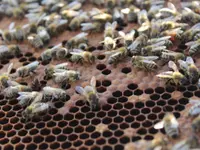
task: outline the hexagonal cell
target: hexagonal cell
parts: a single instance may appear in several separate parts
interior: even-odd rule
[[[128,90],[125,90],[123,94],[124,96],[128,97],[132,95],[133,94],[132,91]]]
[[[131,127],[134,128],[139,128],[140,127],[140,123],[139,122],[135,122],[131,124]]]
[[[103,64],[99,64],[95,67],[99,70],[104,70],[106,67],[107,66]]]
[[[130,142],[130,138],[125,136],[124,136],[119,139],[119,140],[121,144],[126,144]]]
[[[127,87],[129,88],[127,89],[134,90],[138,88],[138,85],[133,83],[129,84]]]
[[[126,67],[122,68],[121,72],[125,74],[127,74],[131,72],[133,70],[129,67]]]
[[[118,102],[123,103],[127,102],[128,100],[128,98],[121,96],[123,97],[118,98]]]
[[[57,136],[57,141],[62,142],[66,141],[67,137],[66,135],[61,134]]]
[[[165,92],[165,88],[163,87],[156,87],[155,90],[156,93],[161,94]]]

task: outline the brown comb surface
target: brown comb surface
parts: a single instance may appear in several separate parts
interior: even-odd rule
[[[150,141],[157,135],[166,136],[163,130],[157,130],[153,128],[154,124],[160,121],[166,112],[173,112],[180,123],[181,137],[177,140],[169,139],[169,146],[180,140],[185,138],[191,135],[190,125],[192,120],[187,117],[187,112],[190,107],[189,98],[194,97],[198,99],[200,96],[200,91],[198,85],[178,86],[180,87],[166,86],[155,75],[168,69],[167,65],[161,67],[155,72],[149,73],[132,67],[131,62],[126,59],[115,67],[107,63],[107,57],[104,53],[105,51],[99,43],[103,38],[103,35],[99,33],[90,33],[88,37],[91,51],[97,56],[96,64],[88,65],[89,64],[82,65],[69,63],[69,69],[78,70],[81,74],[81,79],[73,84],[69,85],[66,91],[68,94],[67,98],[63,101],[58,100],[54,102],[55,108],[53,108],[45,115],[40,118],[33,118],[30,122],[26,122],[21,118],[21,113],[24,109],[18,103],[18,99],[8,99],[2,94],[0,94],[0,149],[4,149],[8,150],[15,149],[19,150],[24,149],[45,149],[96,150],[122,150],[145,149],[149,143],[144,141]],[[6,72],[9,63],[14,62],[14,67],[11,73],[15,73],[16,69],[33,61],[38,60],[42,63],[37,70],[34,77],[38,79],[41,86],[47,85],[57,87],[51,80],[44,80],[44,69],[48,63],[40,61],[40,54],[48,47],[38,50],[36,50],[26,43],[17,43],[22,51],[22,55],[17,58],[9,58],[1,62],[0,67],[0,73]],[[75,92],[75,86],[78,85],[84,86],[88,85],[92,76],[95,76],[97,80],[97,88],[100,98],[101,108],[95,111],[91,111],[89,106],[85,103],[84,98]],[[67,31],[52,39],[49,46],[55,45],[79,33],[80,31],[74,32]],[[0,24],[0,29],[6,29],[13,19],[3,18]],[[28,77],[23,79],[19,79],[20,83],[31,85],[33,81],[33,77]],[[121,29],[128,32],[136,24],[129,24]],[[27,23],[27,20],[18,21],[14,20],[18,26]],[[63,62],[54,60],[49,63],[52,64],[57,64]],[[196,59],[197,67],[199,64],[200,59]],[[124,46],[118,43],[118,47]]]

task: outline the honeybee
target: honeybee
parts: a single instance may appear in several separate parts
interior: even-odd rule
[[[184,70],[186,74],[186,76],[187,74],[191,83],[197,83],[199,79],[199,70],[196,66],[192,58],[193,57],[187,57],[186,60],[187,61],[179,60],[178,61],[180,65],[180,68]]]
[[[59,84],[62,88],[66,88],[66,86],[70,83],[74,82],[80,79],[80,73],[76,71],[72,70],[63,70],[57,69],[55,73],[53,73],[53,79],[55,83]]]
[[[171,47],[173,44],[170,39],[172,37],[170,36],[163,36],[165,37],[155,38],[149,39],[147,42],[147,44],[154,44],[164,41],[164,44],[163,45],[167,47]]]
[[[200,39],[197,39],[199,40],[189,42],[184,45],[190,46],[189,47],[189,55],[194,55],[198,53],[199,53],[200,47]]]
[[[167,50],[165,50],[162,52],[161,59],[164,61],[171,61],[169,60],[177,62],[180,58],[182,61],[185,57],[185,55],[184,54],[180,52],[176,52]]]
[[[161,73],[157,75],[156,76],[162,79],[167,80],[166,83],[166,84],[170,83],[174,83],[176,85],[180,84],[184,84],[188,82],[187,78],[181,73],[179,71],[176,65],[173,61],[169,61],[168,64],[169,68],[173,69],[173,71],[169,71]]]
[[[81,28],[82,26],[81,30],[84,31],[88,31],[101,32],[103,29],[103,24],[100,22],[94,22],[92,23],[81,23]]]
[[[51,48],[46,50],[41,53],[41,57],[43,61],[49,61],[53,58],[58,59],[62,59],[67,57],[69,53],[68,49],[67,49],[61,45],[63,44],[61,43],[58,44]]]
[[[84,64],[82,63],[89,63],[91,64],[95,62],[95,57],[91,52],[80,50],[82,49],[74,49],[72,53],[71,51],[70,54],[72,54],[71,58],[69,59],[73,62],[80,63]]]
[[[52,102],[42,103],[44,102],[37,102],[39,103],[34,103],[30,105],[27,107],[26,108],[22,113],[22,117],[27,121],[27,120],[32,118],[35,117],[39,117],[41,114],[46,113],[47,113],[47,111],[51,108],[53,108],[53,106]]]
[[[13,31],[15,24],[13,21],[12,23],[10,23],[8,30],[2,31],[4,30],[0,30],[0,33],[4,41],[9,42],[10,42],[15,39],[13,32]]]
[[[117,31],[115,30],[117,26],[117,22],[116,21],[111,24],[110,22],[108,22],[105,24],[104,37],[105,39],[107,37],[116,38],[117,34]]]
[[[168,142],[168,140],[166,138],[162,137],[159,135],[155,137],[151,142],[147,149],[148,150],[165,149],[166,149]]]
[[[141,53],[143,56],[152,55],[160,56],[162,53],[162,51],[166,49],[166,46],[164,46],[165,42],[166,41],[162,41],[151,45],[148,45],[144,47],[141,49]]]
[[[19,104],[23,107],[29,105],[36,97],[39,93],[40,92],[36,92],[34,91],[32,92],[18,92],[19,96],[17,99],[18,101],[19,99]]]
[[[39,62],[37,61],[35,61],[25,66],[19,67],[16,71],[17,78],[18,77],[26,77],[30,75],[30,73],[34,73],[34,71],[38,68],[39,64]]]
[[[93,76],[90,82],[90,85],[85,87],[84,88],[80,86],[76,86],[75,90],[80,94],[84,96],[89,103],[90,106],[92,110],[94,110],[98,109],[99,105],[100,105],[99,101],[99,97],[96,90],[96,78]]]
[[[112,15],[104,12],[99,13],[101,12],[98,13],[96,14],[91,17],[92,21],[106,22],[108,22],[112,20]]]
[[[184,32],[181,37],[182,41],[183,42],[192,41],[190,40],[194,39],[195,35],[199,33],[200,33],[200,23],[198,23],[194,25],[189,29]]]
[[[24,30],[25,26],[22,27],[18,26],[12,30],[13,36],[14,34],[14,39],[19,42],[23,41],[24,40],[26,35],[25,34]]]
[[[197,100],[191,100],[191,98],[189,102],[194,105],[192,106],[191,107],[188,112],[188,116],[194,117],[199,115],[200,113],[200,102]]]
[[[112,37],[106,37],[103,39],[105,40],[100,42],[101,44],[104,43],[104,46],[106,50],[111,50],[115,49],[116,45],[116,41],[121,38],[121,37],[113,39]]]
[[[74,0],[76,1],[73,1],[67,4],[65,8],[65,9],[78,10],[82,7],[82,3],[80,1]]]
[[[126,34],[122,31],[120,31],[118,32],[121,37],[123,38],[124,42],[124,43],[127,47],[132,44],[132,43],[134,39],[135,34],[135,30],[131,30],[130,32]]]
[[[68,40],[65,46],[66,47],[69,49],[78,48],[80,45],[85,43],[86,45],[88,42],[88,41],[87,37],[88,33],[83,32],[81,33],[80,33],[77,35]]]
[[[3,91],[6,97],[11,98],[15,97],[17,96],[19,92],[29,92],[33,90],[28,86],[19,84],[19,83],[12,81],[8,80],[7,82],[9,86],[8,87],[3,90],[5,91]]]
[[[43,48],[44,44],[42,40],[39,35],[35,34],[32,34],[27,37],[28,41],[33,47],[38,48]]]
[[[65,90],[59,88],[55,88],[48,86],[46,86],[44,87],[42,93],[43,91],[43,99],[45,99],[47,101],[51,100],[55,98],[56,99],[65,100],[66,99],[66,95],[67,95],[65,91]]]
[[[200,130],[200,116],[197,117],[193,120],[191,125],[192,129],[195,133],[198,133]]]
[[[164,128],[165,131],[167,135],[171,138],[177,138],[179,135],[179,124],[175,117],[172,113],[166,113],[162,121],[161,121],[154,125],[154,127],[155,129],[159,129]]]
[[[145,34],[149,35],[151,28],[151,23],[149,22],[146,22],[142,23],[142,25],[138,28],[137,32],[138,30],[139,34]]]
[[[141,35],[137,37],[133,43],[129,46],[128,45],[128,49],[132,54],[136,54],[140,53],[141,47],[145,45],[146,45],[148,38],[146,34],[141,34]]]
[[[144,23],[149,22],[148,15],[147,16],[147,11],[143,9],[144,10],[140,10],[142,11],[138,12],[137,16],[138,20],[138,24],[141,25]]]
[[[156,63],[153,61],[158,59],[158,57],[156,56],[145,56],[147,57],[143,56],[133,56],[132,59],[132,65],[136,67],[137,68],[143,69],[147,71],[152,71],[157,69],[158,67]]]
[[[160,12],[156,14],[156,18],[165,18],[173,16],[177,16],[178,14],[178,12],[175,6],[170,2],[167,3],[168,8],[162,8],[158,11]]]
[[[140,11],[140,9],[133,5],[132,5],[128,8],[122,9],[121,12],[125,14],[127,14],[127,18],[128,22],[134,23],[132,22],[136,23],[137,21],[137,15]]]
[[[43,42],[43,43],[47,44],[50,40],[50,36],[45,28],[41,26],[40,25],[37,29],[37,33],[40,38]]]
[[[48,79],[52,78],[53,77],[53,73],[55,73],[57,69],[60,69],[67,70],[68,68],[67,69],[68,63],[62,63],[60,64],[54,65],[50,65],[46,68],[45,69],[45,78]]]
[[[128,54],[127,48],[125,47],[121,47],[117,49],[112,51],[105,52],[105,54],[113,54],[109,56],[108,61],[109,64],[114,64],[116,67],[117,63],[118,63],[126,58]]]
[[[9,79],[10,81],[10,73],[13,67],[13,63],[12,63],[10,64],[9,65],[7,71],[7,72],[1,74],[0,77],[0,88],[5,88],[9,86],[7,82]]]
[[[72,18],[76,17],[81,13],[79,11],[71,10],[65,10],[61,11],[61,14],[63,18],[71,20]]]
[[[159,35],[164,36],[170,36],[171,38],[170,39],[172,42],[177,41],[182,41],[183,39],[182,40],[183,34],[183,30],[180,28],[176,28],[174,29],[166,30],[160,33],[162,34]]]
[[[185,150],[196,149],[200,148],[199,144],[200,146],[200,144],[198,140],[198,137],[197,136],[193,134],[194,135],[190,136],[185,140],[183,140],[179,142],[172,147],[172,150]]]
[[[123,25],[124,21],[124,14],[119,10],[121,9],[115,8],[114,7],[113,14],[113,21],[118,21],[116,22],[120,25]]]
[[[0,58],[1,60],[5,59],[10,56],[17,56],[22,53],[21,52],[20,48],[16,45],[0,45]]]
[[[59,18],[57,19],[55,19],[52,23],[47,26],[47,30],[49,34],[51,37],[56,36],[60,33],[64,31],[67,27],[68,23],[68,20]]]
[[[52,51],[51,55],[52,53],[52,58],[58,59],[62,59],[66,58],[69,54],[69,50],[61,45],[63,44],[61,43],[55,46],[51,49]]]
[[[161,24],[160,29],[161,27],[161,31],[172,29],[176,28],[180,28],[184,30],[188,27],[188,24],[186,23],[180,23],[169,20],[165,20],[167,21],[162,21]]]
[[[148,11],[148,17],[150,20],[156,17],[156,15],[163,6],[161,5],[151,5],[150,9]]]
[[[186,7],[185,6],[184,11],[183,10],[181,16],[180,21],[182,21],[183,22],[192,24],[192,25],[197,23],[200,22],[200,15],[196,13],[190,9]]]
[[[77,30],[80,26],[81,28],[81,23],[85,22],[89,20],[89,17],[86,12],[84,12],[79,15],[75,17],[70,21],[69,26],[71,30]]]

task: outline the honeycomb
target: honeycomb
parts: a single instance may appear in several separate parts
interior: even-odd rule
[[[107,63],[107,57],[104,53],[103,45],[98,44],[103,39],[103,35],[98,33],[93,33],[88,36],[89,42],[91,46],[89,50],[98,57],[94,65],[82,65],[69,63],[69,69],[78,70],[81,74],[81,79],[72,84],[67,87],[66,91],[68,95],[64,101],[58,99],[53,101],[55,108],[50,109],[47,114],[39,118],[34,118],[28,122],[22,119],[21,113],[24,109],[18,103],[17,98],[9,99],[0,94],[0,149],[8,150],[17,149],[15,150],[28,149],[57,149],[80,150],[118,150],[145,149],[148,142],[140,143],[143,141],[150,141],[160,134],[164,137],[165,133],[163,129],[159,130],[153,128],[154,124],[162,120],[166,112],[172,112],[178,119],[180,124],[181,136],[179,140],[184,138],[191,134],[190,125],[190,121],[186,120],[186,113],[191,104],[189,104],[189,99],[194,98],[198,99],[200,96],[200,87],[197,85],[177,86],[165,86],[163,82],[159,81],[155,76],[157,74],[168,69],[165,65],[157,71],[150,73],[137,69],[133,68],[129,61],[126,60],[115,67]],[[41,64],[37,70],[35,78],[39,80],[39,87],[43,87],[47,85],[56,87],[51,80],[45,80],[44,73],[44,69],[50,62],[41,62],[40,53],[46,49],[36,50],[26,43],[17,43],[22,51],[22,54],[15,58],[8,58],[0,62],[0,73],[5,72],[9,64],[13,61],[14,67],[10,73],[15,73],[17,67],[31,63],[36,60],[40,60]],[[97,92],[99,93],[101,106],[98,110],[92,111],[88,105],[80,95],[75,92],[75,86],[79,85],[83,86],[88,85],[92,76],[95,76],[97,80]],[[80,32],[72,32],[66,31],[51,40],[49,47],[65,41]],[[18,81],[22,84],[27,85],[33,85],[33,77],[27,77]],[[0,24],[0,28],[6,29],[12,20],[7,18],[3,18]],[[136,25],[130,23],[124,26],[120,26],[118,30],[127,31]],[[15,20],[17,25],[25,24],[27,20],[21,21]],[[63,62],[54,60],[50,64],[57,64]],[[200,59],[196,56],[196,62],[198,67]],[[176,140],[170,140],[170,144],[174,144]],[[118,42],[117,47],[124,46]]]

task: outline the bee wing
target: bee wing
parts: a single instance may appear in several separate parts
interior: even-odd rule
[[[154,61],[148,60],[141,60],[142,62],[147,63],[156,63]]]
[[[178,62],[181,68],[188,69],[188,64],[186,62],[182,60],[178,60]]]
[[[162,78],[172,78],[173,71],[166,71],[168,72],[164,72],[157,75],[155,76]]]
[[[93,87],[91,86],[86,86],[84,89],[86,93],[86,94],[92,92],[94,92],[95,91]]]
[[[186,60],[187,63],[190,64],[194,64],[194,61],[192,57],[187,57]]]
[[[189,13],[193,12],[190,8],[186,7],[185,6],[183,10]]]
[[[200,27],[200,23],[199,23],[195,24],[195,25],[190,28],[192,29],[199,29]]]
[[[60,43],[51,48],[53,50],[57,48],[62,46],[62,43]]]
[[[62,73],[66,71],[67,70],[63,69],[56,68],[54,71],[56,72],[52,74],[55,76],[56,76],[60,73],[62,72]]]
[[[160,38],[159,37],[159,41],[162,41],[167,40],[171,38],[171,36],[165,36]]]
[[[102,13],[102,11],[97,8],[91,8],[93,9],[89,12],[90,14],[90,16],[92,16]]]
[[[197,41],[193,41],[185,43],[185,45],[190,46],[194,45],[196,42]]]
[[[189,102],[190,104],[194,105],[198,103],[200,103],[198,99],[194,100],[196,99],[190,99]]]
[[[8,80],[7,82],[9,86],[16,86],[21,85],[19,83],[14,81]]]
[[[117,25],[117,23],[118,22],[114,21],[111,26],[112,26],[113,29],[116,29]]]
[[[109,22],[106,22],[105,26],[105,30],[108,26],[109,27],[113,25]]]
[[[124,38],[126,34],[122,31],[119,31],[118,34],[122,37]]]
[[[81,30],[83,31],[87,31],[92,29],[96,27],[91,23],[81,23],[81,28],[82,26]]]
[[[69,3],[67,7],[71,10],[77,10],[81,8],[82,4],[81,3],[77,1],[72,1],[74,2]]]
[[[156,56],[145,56],[147,57],[142,57],[146,60],[152,61],[155,60],[156,60],[160,57]]]
[[[142,23],[142,25],[138,28],[138,32],[141,32],[145,31],[150,28],[150,24],[147,22],[146,22]]]
[[[11,22],[13,23],[10,23],[9,27],[9,31],[13,29],[14,29],[15,25],[15,22]]]
[[[13,67],[13,63],[11,63],[8,67],[7,72],[5,72],[9,75]]]
[[[156,123],[154,126],[155,129],[162,129],[164,126],[164,121],[159,121],[161,122]]]
[[[125,14],[129,14],[130,10],[129,8],[123,8],[125,9],[121,9],[121,12]]]
[[[38,66],[39,65],[39,61],[35,61],[31,63],[26,66],[28,67]]]
[[[75,36],[75,38],[80,39],[85,37],[89,34],[88,33],[82,32],[83,33],[79,33],[79,34]]]
[[[172,61],[169,61],[168,64],[169,67],[175,71],[178,71],[177,65]]]
[[[86,93],[84,88],[80,86],[76,86],[75,88],[76,92],[77,92],[82,95],[86,96]]]
[[[19,92],[17,93],[21,96],[24,95],[28,95],[32,93],[30,92]]]
[[[54,67],[57,68],[68,68],[66,67],[70,64],[66,63],[60,63],[62,64],[58,64]]]
[[[96,88],[96,79],[94,75],[91,79],[90,84],[93,88]]]
[[[104,54],[108,55],[112,55],[111,54],[120,52],[122,50],[110,50],[112,51],[108,51],[104,52]]]

